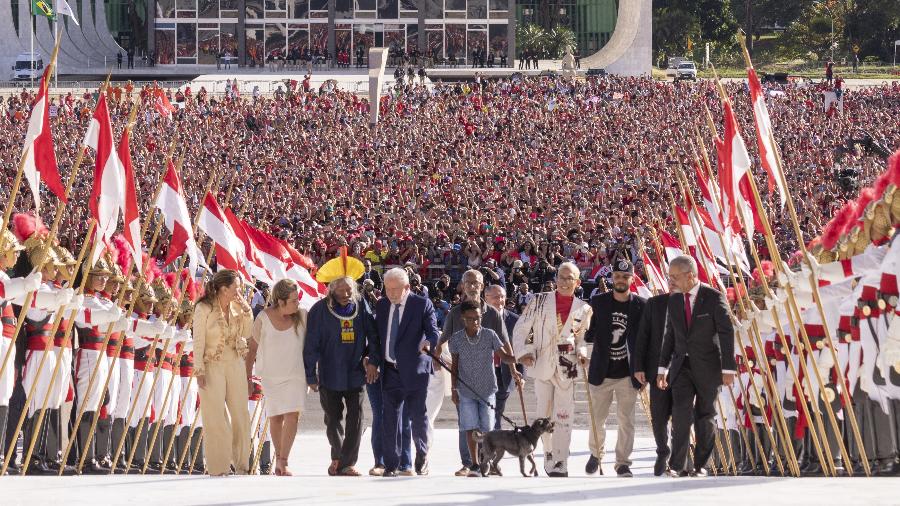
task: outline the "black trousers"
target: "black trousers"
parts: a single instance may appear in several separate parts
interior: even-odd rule
[[[690,443],[690,429],[693,424],[696,441],[694,452],[694,468],[699,469],[705,467],[714,447],[715,421],[715,403],[717,396],[717,388],[698,384],[692,373],[689,360],[686,356],[682,367],[671,386],[673,402],[672,413],[672,452],[669,463],[671,469],[677,472],[684,471]]]
[[[650,408],[652,430],[656,445],[656,451],[658,456],[668,456],[672,453],[669,444],[668,424],[672,414],[673,402],[671,389],[661,390],[656,386],[655,382],[651,382],[649,386],[649,392]]]
[[[339,469],[355,465],[357,461],[363,428],[363,402],[362,387],[345,391],[334,391],[319,387],[320,403],[323,409],[327,435],[331,448],[331,460],[340,460]],[[345,406],[347,411],[345,429],[343,424]]]

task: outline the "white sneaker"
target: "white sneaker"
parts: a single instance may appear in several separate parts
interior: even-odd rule
[[[455,476],[459,477],[463,477],[468,476],[469,472],[469,467],[465,466],[462,466],[459,470],[455,472]]]
[[[385,472],[385,468],[381,466],[375,466],[369,470],[369,475],[372,476],[383,476],[384,472]]]
[[[545,474],[549,475],[553,471],[555,464],[552,458],[552,455],[548,453],[544,457],[544,466]]]

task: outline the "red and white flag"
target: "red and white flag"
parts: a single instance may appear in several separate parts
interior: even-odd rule
[[[273,277],[274,282],[288,277],[287,271],[290,267],[291,261],[290,255],[278,239],[249,225],[247,222],[242,220],[241,224],[256,249],[263,266]]]
[[[648,274],[648,283],[659,293],[665,293],[669,292],[669,288],[667,280],[665,276],[663,276],[659,268],[652,261],[645,251],[642,251],[642,259]]]
[[[142,272],[141,236],[140,215],[136,194],[136,189],[134,179],[134,173],[130,153],[129,139],[130,135],[129,128],[124,128],[118,147],[118,156],[123,168],[125,181],[124,220],[123,235],[130,249],[134,265],[138,272]]]
[[[248,283],[252,278],[245,268],[246,263],[245,246],[228,222],[224,210],[220,207],[212,193],[208,192],[204,199],[203,206],[200,211],[198,226],[213,242],[216,249],[216,263],[221,268],[235,270],[241,273]]]
[[[165,118],[171,118],[172,114],[175,110],[175,108],[169,101],[164,91],[160,88],[155,88],[153,100],[155,109]]]
[[[732,230],[738,233],[743,229],[738,218],[739,214],[746,227],[745,231],[748,238],[752,238],[756,227],[764,231],[753,205],[754,199],[749,179],[752,175],[750,159],[744,140],[740,133],[738,124],[730,102],[726,99],[723,103],[725,122],[725,128],[724,137],[719,155],[723,160],[720,181],[723,193],[723,200],[727,205],[723,212],[727,223]]]
[[[119,217],[125,202],[125,181],[124,170],[116,152],[105,92],[100,92],[98,103],[85,136],[83,144],[95,150],[94,185],[89,200],[91,215],[96,221],[97,239],[109,243],[118,226]],[[102,253],[103,247],[96,247],[90,265],[94,265]]]
[[[681,247],[680,242],[665,230],[658,230],[658,235],[662,244],[666,258],[667,263],[671,262],[674,258],[685,254]]]
[[[758,147],[763,168],[768,172],[768,188],[771,194],[777,186],[782,209],[786,202],[787,194],[783,185],[783,176],[777,163],[774,142],[774,134],[761,85],[753,67],[748,67],[748,80],[755,121]]]
[[[243,226],[240,219],[236,217],[230,208],[225,208],[224,211],[226,220],[230,228],[242,243],[244,248],[244,266],[247,272],[255,279],[271,286],[275,283],[273,276],[265,267],[261,259],[261,252],[259,252],[255,244],[250,238]]]
[[[287,277],[297,282],[301,290],[300,299],[300,307],[307,310],[317,301],[327,294],[327,286],[315,280],[307,268],[313,265],[310,259],[296,250],[286,240],[280,240],[285,249],[291,257],[291,263],[287,271]]]
[[[653,294],[650,289],[646,286],[641,278],[638,274],[635,274],[632,279],[632,283],[630,287],[630,292],[635,294],[645,299],[649,298],[653,296]]]
[[[191,276],[195,276],[199,266],[206,267],[203,256],[196,243],[193,231],[193,226],[184,197],[183,187],[174,165],[170,160],[156,204],[162,213],[166,227],[172,234],[165,263],[166,265],[170,264],[182,254],[186,253],[188,257]]]
[[[33,104],[30,117],[23,149],[24,161],[23,172],[33,195],[36,211],[40,208],[39,184],[42,179],[50,190],[64,203],[66,202],[65,190],[60,178],[53,142],[49,119],[49,99],[48,95],[49,75],[54,65],[50,64],[45,70],[42,76],[37,96]]]

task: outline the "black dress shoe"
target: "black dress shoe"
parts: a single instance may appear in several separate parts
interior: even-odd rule
[[[95,460],[91,460],[86,462],[82,469],[82,474],[90,475],[94,475],[109,474],[110,469],[102,466]]]
[[[428,475],[429,471],[429,463],[426,455],[422,454],[417,454],[415,460],[415,468],[416,474],[421,476]]]
[[[26,475],[33,476],[47,476],[55,474],[54,470],[42,459],[33,459],[28,466],[26,471]]]
[[[77,467],[69,465],[64,465],[59,462],[47,462],[47,467],[51,470],[51,474],[58,475],[62,471],[62,476],[73,476],[77,474]]]
[[[595,456],[591,455],[588,460],[585,467],[585,473],[588,475],[593,475],[598,473],[602,476],[602,472],[599,459]]]
[[[820,464],[816,463],[810,463],[810,465],[806,467],[804,471],[802,471],[801,476],[824,476],[825,474],[824,470]]]
[[[393,478],[398,476],[398,474],[396,470],[385,470],[383,474],[382,473],[382,477]]]
[[[193,471],[186,470],[185,472],[189,472],[192,475],[205,475],[206,473],[206,468],[201,466],[202,467],[195,467]]]
[[[654,476],[662,476],[666,472],[668,455],[658,455],[655,462],[654,467]]]
[[[703,468],[698,468],[700,469],[696,469],[689,475],[692,477],[707,477],[709,474],[707,470]]]

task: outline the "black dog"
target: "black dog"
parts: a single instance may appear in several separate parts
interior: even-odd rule
[[[498,463],[507,452],[519,458],[521,472],[523,476],[538,476],[537,466],[532,455],[537,443],[543,433],[552,433],[554,429],[554,423],[547,418],[541,418],[534,421],[531,425],[511,430],[498,430],[485,433],[474,431],[474,439],[482,445],[479,453],[480,459],[480,468],[482,476],[487,476],[490,470],[502,477]],[[525,461],[526,457],[531,464],[531,470],[528,475],[525,471]]]

